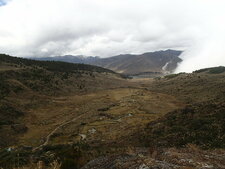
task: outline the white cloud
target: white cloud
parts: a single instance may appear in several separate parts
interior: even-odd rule
[[[225,61],[223,47],[225,43],[225,22],[223,21],[225,14],[225,1],[221,0],[156,0],[58,0],[13,0],[6,5],[0,7],[0,53],[6,53],[18,56],[48,56],[68,54],[96,55],[105,57],[115,55],[122,53],[139,53],[170,48],[175,49],[182,49],[187,51],[183,55],[184,61],[177,70],[180,71],[191,71],[198,68],[210,66],[225,65]]]

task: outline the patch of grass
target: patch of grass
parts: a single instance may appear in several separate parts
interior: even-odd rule
[[[185,73],[179,73],[177,74],[171,74],[164,76],[164,78],[169,79],[171,79],[179,76],[180,75]]]
[[[27,165],[31,162],[31,157],[32,157],[35,163],[39,161],[43,161],[47,166],[56,160],[60,162],[62,165],[61,164],[61,169],[74,169],[79,168],[87,162],[88,161],[82,160],[87,158],[82,158],[87,155],[88,150],[90,149],[88,144],[82,142],[78,142],[78,143],[63,145],[50,145],[43,147],[44,148],[34,152],[33,152],[25,147],[12,148],[9,152],[9,149],[4,149],[0,150],[0,168],[2,167],[6,169],[10,169]]]
[[[193,72],[194,73],[198,73],[207,72],[211,74],[217,74],[224,73],[225,71],[225,67],[221,66],[218,67],[208,68],[198,70]]]
[[[5,77],[4,79],[0,74],[0,100],[4,99],[8,94],[9,92],[9,90],[7,82],[5,81]]]
[[[184,146],[188,144],[195,144],[200,146],[203,148],[225,148],[225,125],[224,127],[225,121],[225,106],[220,104],[206,103],[201,103],[203,104],[194,105],[181,110],[176,111],[170,113],[164,117],[154,122],[148,124],[145,130],[145,134],[143,135],[142,140],[147,146],[151,146],[174,147],[172,146],[180,147]]]
[[[10,105],[5,103],[0,103],[0,125],[6,125],[13,124],[13,121],[17,118],[24,115],[24,112],[20,111],[16,109]]]
[[[29,158],[30,152],[22,150],[16,151],[18,150],[14,151],[10,151],[6,149],[2,149],[1,151],[0,149],[0,167],[4,168],[5,169],[10,169],[18,167],[25,165],[29,162],[30,159]]]
[[[225,71],[225,67],[221,67],[223,66],[219,67],[213,68],[209,70],[209,73],[213,74],[217,74],[224,73]]]

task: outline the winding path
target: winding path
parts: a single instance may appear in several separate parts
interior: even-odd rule
[[[58,126],[46,136],[45,142],[39,146],[34,148],[33,151],[35,151],[42,148],[42,147],[47,145],[48,144],[50,139],[56,132],[58,130],[68,124],[73,122],[77,120],[83,116],[84,116],[84,114],[87,114],[85,113],[80,115],[76,117],[69,121],[64,122]]]

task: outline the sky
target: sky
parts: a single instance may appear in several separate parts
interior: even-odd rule
[[[6,1],[4,0],[0,0],[0,6],[4,6],[6,3]]]
[[[190,72],[197,69],[214,66],[225,65],[225,53],[224,49],[225,41],[225,1],[223,0],[115,0],[4,0],[0,0],[0,53],[5,53],[16,56],[25,57],[57,56],[66,54],[107,57],[127,53],[137,54],[161,50],[172,49],[185,51],[181,56],[184,61],[178,67],[177,72]]]

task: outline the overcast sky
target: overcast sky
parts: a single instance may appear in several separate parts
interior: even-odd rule
[[[6,53],[12,55],[25,57],[38,56],[50,56],[70,54],[77,55],[97,56],[106,57],[126,53],[140,53],[159,50],[170,49],[185,50],[184,54],[181,56],[184,60],[177,71],[191,71],[200,68],[212,66],[225,65],[225,0],[9,0],[0,0],[0,53]]]

